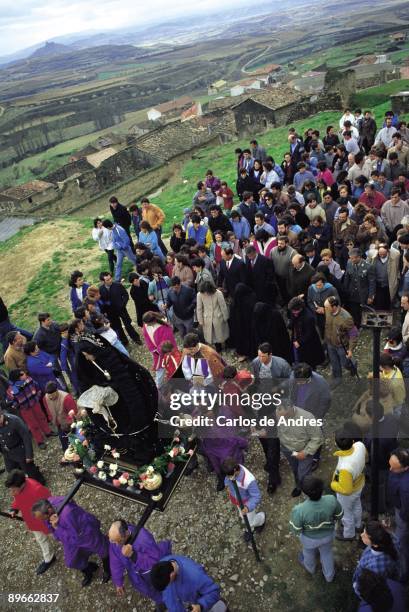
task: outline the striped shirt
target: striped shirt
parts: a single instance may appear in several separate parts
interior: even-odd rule
[[[331,534],[334,530],[336,521],[342,517],[343,513],[342,507],[334,495],[324,495],[317,501],[313,501],[308,499],[294,507],[291,514],[290,523],[291,530],[296,534],[315,539],[323,538]]]

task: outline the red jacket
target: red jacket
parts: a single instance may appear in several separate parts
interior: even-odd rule
[[[377,191],[374,191],[373,197],[369,198],[364,191],[359,198],[359,202],[363,203],[367,206],[372,209],[372,211],[379,214],[380,210],[382,206],[386,201],[385,196],[381,193]]]
[[[169,381],[174,375],[180,366],[182,362],[182,353],[178,348],[174,348],[171,352],[164,355],[161,363],[161,367],[165,368],[166,372],[166,377]]]
[[[32,515],[31,510],[33,504],[41,499],[46,499],[51,496],[50,490],[46,487],[42,485],[35,480],[27,477],[23,489],[15,496],[12,504],[12,508],[20,511],[27,527],[31,531],[39,531],[48,534],[49,530],[45,521],[37,519]]]

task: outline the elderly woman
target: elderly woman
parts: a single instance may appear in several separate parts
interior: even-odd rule
[[[377,225],[375,217],[371,212],[365,215],[363,223],[359,226],[358,231],[356,236],[356,240],[363,254],[369,250],[371,244],[381,241],[387,241],[387,237],[383,229]]]
[[[221,352],[221,345],[226,341],[229,336],[229,325],[228,327],[229,312],[222,292],[214,286],[213,282],[203,281],[200,285],[197,297],[197,319],[203,330],[205,342],[210,345],[215,345],[217,352]]]

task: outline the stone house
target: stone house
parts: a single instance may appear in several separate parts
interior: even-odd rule
[[[409,91],[401,91],[401,92],[394,94],[390,96],[391,102],[392,111],[398,115],[402,114],[409,113]]]
[[[12,203],[21,209],[27,208],[28,209],[34,204],[42,204],[55,198],[55,192],[58,188],[55,184],[42,180],[34,180],[24,184],[15,186],[7,189],[0,193],[0,203]]]
[[[193,99],[188,96],[182,96],[182,97],[158,105],[150,109],[147,113],[148,120],[152,121],[156,121],[159,119],[169,119],[178,116],[183,111],[191,107],[194,103]]]

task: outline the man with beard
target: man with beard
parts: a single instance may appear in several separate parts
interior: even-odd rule
[[[277,284],[279,288],[283,303],[287,303],[289,299],[287,288],[288,277],[291,261],[296,252],[289,244],[289,240],[288,236],[277,235],[277,246],[272,249],[271,256],[274,266]]]

